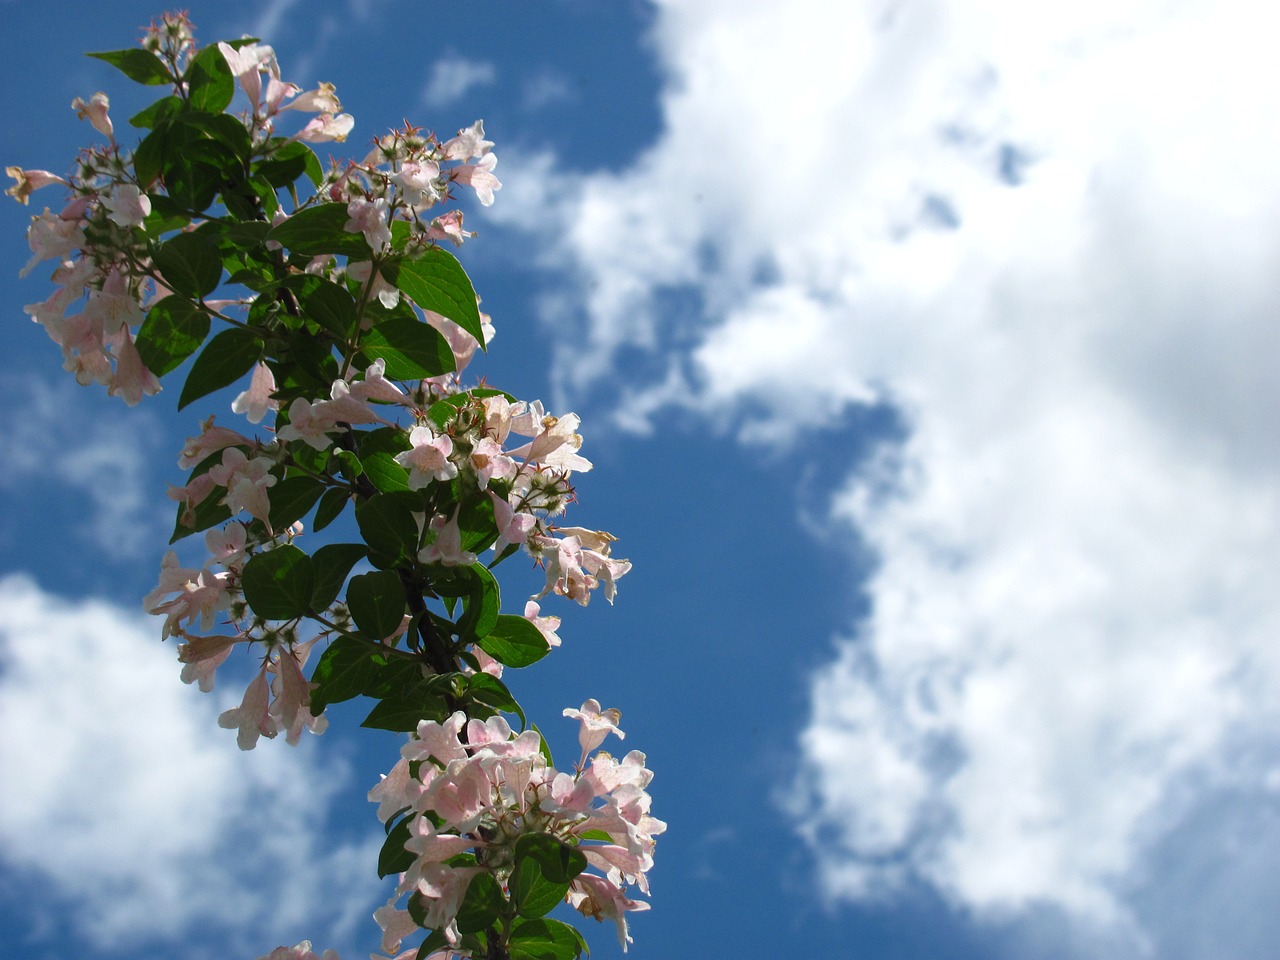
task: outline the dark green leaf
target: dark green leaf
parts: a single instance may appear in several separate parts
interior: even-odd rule
[[[272,142],[278,144],[278,148],[256,166],[255,170],[273,187],[277,188],[289,186],[305,173],[317,188],[323,179],[323,172],[318,159],[313,151],[304,144],[296,141],[283,141],[278,139]]]
[[[337,637],[330,644],[317,664],[312,676],[312,682],[318,684],[311,693],[311,712],[317,716],[328,704],[345,701],[361,695],[377,669],[372,659],[373,650],[369,645],[351,637]]]
[[[342,488],[330,488],[321,497],[312,526],[313,532],[317,532],[325,528],[342,513],[350,499],[351,495],[349,490]]]
[[[272,529],[278,532],[286,529],[309,512],[326,488],[322,482],[307,476],[294,476],[278,481],[269,491],[270,512],[269,516]]]
[[[382,878],[406,871],[413,863],[416,858],[414,854],[406,850],[404,845],[411,837],[409,826],[414,817],[408,816],[400,820],[389,832],[379,854],[378,865],[378,877]]]
[[[513,668],[525,667],[545,657],[551,649],[546,639],[533,623],[521,616],[498,615],[494,626],[488,634],[478,641],[478,646],[500,663]]]
[[[518,915],[528,918],[540,918],[549,912],[564,900],[569,887],[568,883],[557,883],[546,878],[539,863],[531,859],[525,859],[517,864],[511,876],[509,887],[513,900],[517,905]]]
[[[541,918],[525,920],[514,925],[509,942],[509,957],[513,960],[574,960],[585,952],[589,953],[585,941],[575,928],[558,920]]]
[[[414,960],[427,960],[431,954],[440,950],[447,946],[448,942],[442,930],[436,930],[421,944]],[[483,956],[483,951],[470,954],[473,956]],[[409,901],[411,905],[417,902],[414,896]],[[417,923],[418,918],[414,918]]]
[[[363,459],[379,452],[385,453],[393,457],[412,448],[408,437],[408,433],[400,427],[382,427],[373,430],[362,432],[359,436],[359,457]]]
[[[498,533],[492,501],[487,495],[475,499],[463,500],[458,513],[458,523],[461,535],[461,544],[463,550],[478,554],[496,541]]]
[[[261,342],[252,330],[233,328],[221,332],[211,339],[194,362],[180,396],[178,407],[181,409],[193,401],[238,380],[254,366],[260,356]]]
[[[378,490],[383,492],[406,491],[410,489],[408,481],[408,472],[387,453],[379,452],[369,455],[361,461],[363,471]]]
[[[500,595],[499,587],[496,580],[487,568],[481,564],[476,563],[469,566],[474,576],[473,586],[465,598],[465,611],[458,624],[462,639],[466,642],[473,643],[487,636],[499,623]],[[518,617],[506,619],[524,619]]]
[[[345,289],[330,281],[320,280],[300,298],[305,316],[341,338],[347,337],[355,327],[357,319],[354,299]]]
[[[405,590],[398,574],[390,569],[363,574],[352,578],[347,588],[346,601],[353,620],[361,631],[373,639],[380,641],[390,636],[401,624],[406,609]]]
[[[467,695],[473,702],[485,705],[504,712],[513,713],[518,716],[523,724],[528,722],[522,709],[503,682],[487,673],[478,673],[468,677]]]
[[[224,55],[216,45],[211,45],[200,51],[187,68],[184,78],[188,85],[189,102],[192,109],[217,114],[223,112],[233,99],[235,88],[234,80]]]
[[[199,348],[208,334],[210,325],[209,315],[183,296],[171,295],[158,302],[149,310],[137,336],[136,345],[143,363],[155,376],[163,376],[177,367]]]
[[[365,335],[361,348],[363,354],[371,360],[385,359],[385,376],[397,380],[415,380],[451,373],[455,370],[456,363],[452,350],[443,335],[433,327],[415,318],[393,317],[377,323]]]
[[[183,515],[186,509],[185,504],[179,504],[175,527],[170,544],[193,533],[208,529],[231,518],[231,513],[228,507],[220,502],[225,495],[224,488],[215,488],[213,492],[195,507],[192,526],[183,526]]]
[[[548,880],[558,883],[568,883],[584,871],[587,866],[586,856],[576,847],[567,844],[548,834],[542,833],[529,833],[521,836],[516,843],[514,854],[516,865],[527,859],[537,861]]]
[[[470,882],[457,915],[458,930],[462,933],[477,933],[494,925],[507,908],[507,900],[495,878],[487,871],[475,875]]]
[[[167,286],[178,293],[194,299],[203,298],[217,288],[222,276],[222,263],[217,248],[210,240],[198,233],[182,232],[158,246],[153,253],[153,262],[160,271]]]
[[[186,107],[179,96],[170,96],[161,99],[145,108],[130,118],[130,124],[136,128],[145,129],[151,129],[161,121],[174,116]]]
[[[171,82],[173,78],[166,66],[155,54],[139,48],[93,53],[88,53],[87,56],[110,63],[131,79],[146,85],[157,85]]]
[[[191,211],[203,211],[211,205],[214,199],[228,184],[234,181],[240,170],[240,163],[231,149],[220,143],[209,139],[196,139],[165,157],[160,176],[169,194],[178,204]]]
[[[245,598],[256,614],[271,620],[291,620],[305,615],[309,610],[314,587],[314,572],[311,558],[297,547],[287,544],[250,558],[243,567],[242,586]]]
[[[402,559],[416,555],[418,536],[417,524],[407,503],[394,493],[379,493],[356,507],[357,522],[365,541],[370,547],[376,566],[379,560],[390,561],[380,565],[391,566]]]
[[[353,566],[367,555],[367,548],[361,544],[338,543],[325,545],[319,548],[312,557],[312,561],[315,574],[315,585],[312,597],[312,608],[317,611],[325,610],[334,603],[346,578]],[[321,509],[324,505],[322,498]]]
[[[434,720],[441,723],[446,717],[446,704],[442,695],[432,693],[424,686],[385,697],[377,704],[361,724],[362,727],[400,732],[414,731],[421,720]]]
[[[483,331],[474,288],[456,257],[441,248],[431,246],[422,256],[399,262],[393,270],[395,285],[420,307],[440,314],[455,322],[475,338],[484,350]]]
[[[288,219],[275,226],[268,235],[268,239],[280,243],[291,251],[304,256],[314,256],[322,254],[340,254],[359,259],[369,259],[371,252],[361,232],[345,232],[344,227],[350,218],[344,203],[320,203],[298,211]]]

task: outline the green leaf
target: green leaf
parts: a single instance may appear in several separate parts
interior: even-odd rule
[[[399,427],[382,427],[373,430],[362,432],[359,436],[358,450],[360,459],[368,457],[380,452],[385,453],[393,457],[412,448],[406,431]]]
[[[352,578],[347,588],[346,601],[353,620],[361,631],[373,639],[380,641],[389,636],[400,626],[405,612],[405,590],[398,574],[390,569],[363,574]]]
[[[446,717],[446,703],[442,695],[435,693],[424,685],[386,697],[377,704],[361,724],[364,728],[383,729],[399,732],[415,731],[420,720],[434,720],[441,723]]]
[[[499,621],[500,595],[498,583],[489,570],[481,564],[475,563],[469,568],[474,577],[473,583],[464,600],[465,611],[458,624],[460,635],[465,642],[474,643],[494,630]]]
[[[243,567],[242,586],[245,598],[256,614],[270,620],[289,620],[304,616],[309,611],[315,580],[311,557],[290,543],[251,557]]]
[[[378,490],[383,492],[406,491],[410,489],[408,479],[409,475],[405,468],[395,461],[390,453],[376,452],[361,460],[363,471]]]
[[[321,482],[308,476],[294,476],[278,481],[269,491],[270,510],[269,514],[270,524],[273,530],[282,531],[307,514],[315,504],[327,487]]]
[[[372,659],[373,649],[367,644],[351,637],[337,637],[330,644],[318,662],[311,678],[312,682],[318,684],[311,692],[311,712],[318,716],[328,704],[345,701],[361,695],[377,669]]]
[[[189,103],[192,109],[212,113],[222,113],[230,104],[234,96],[235,83],[226,59],[216,44],[202,49],[189,65],[183,78],[188,84]]]
[[[483,330],[474,288],[456,257],[439,247],[429,247],[421,257],[401,261],[387,272],[395,274],[393,283],[420,307],[440,314],[455,322],[475,338],[484,350]]]
[[[456,365],[455,357],[445,337],[433,327],[415,318],[403,317],[392,317],[377,323],[366,333],[360,351],[371,360],[384,359],[386,377],[398,380],[416,380],[454,372]]]
[[[313,287],[300,297],[304,315],[340,338],[346,338],[356,326],[357,317],[354,299],[345,289],[330,281],[320,280]]]
[[[321,497],[312,525],[312,531],[317,532],[325,528],[336,519],[344,510],[351,497],[351,492],[344,488],[330,488]]]
[[[521,616],[498,615],[494,626],[489,633],[478,641],[479,647],[500,663],[515,668],[528,666],[546,656],[551,650],[546,639],[533,623]]]
[[[350,218],[344,203],[320,203],[300,210],[271,230],[266,239],[280,243],[291,251],[308,257],[323,254],[339,254],[358,259],[369,259],[372,254],[362,234],[344,231],[344,226]]]
[[[494,925],[507,909],[507,900],[494,876],[486,871],[475,875],[468,886],[457,915],[457,925],[460,933],[477,933],[485,930]]]
[[[415,861],[416,856],[405,848],[405,844],[411,837],[409,826],[414,816],[403,817],[390,831],[381,849],[378,860],[378,877],[383,878],[406,871]]]
[[[323,179],[323,172],[316,154],[303,143],[296,141],[288,141],[278,138],[271,143],[277,146],[271,154],[256,165],[255,171],[273,187],[278,188],[290,186],[302,175],[306,174],[313,184],[318,187]]]
[[[189,373],[179,399],[178,409],[216,390],[234,383],[252,368],[259,358],[262,345],[255,331],[239,328],[232,328],[221,332],[211,339],[197,358]]]
[[[139,48],[85,54],[90,57],[104,61],[114,66],[131,79],[146,85],[158,85],[172,82],[173,78],[166,66],[155,54]]]
[[[558,883],[568,883],[584,871],[587,866],[587,859],[579,848],[565,843],[550,834],[540,833],[523,834],[517,841],[514,853],[516,865],[527,859],[537,861],[548,880]]]
[[[479,498],[465,501],[461,504],[458,514],[458,523],[461,535],[461,544],[463,550],[478,554],[495,542],[498,535],[492,500],[486,495]]]
[[[525,919],[513,926],[509,942],[509,957],[513,960],[574,960],[585,952],[589,953],[585,941],[577,930],[568,924],[552,919]]]
[[[356,506],[356,519],[365,542],[369,545],[374,565],[385,567],[394,566],[399,560],[416,555],[418,536],[417,524],[407,503],[394,493],[381,493]]]
[[[519,915],[528,918],[538,918],[544,916],[563,901],[569,888],[569,883],[555,883],[545,877],[539,864],[532,860],[525,860],[517,865],[512,874],[509,885],[513,901],[516,902]]]
[[[164,120],[171,118],[185,109],[185,105],[179,96],[170,96],[161,99],[145,108],[130,118],[129,123],[136,128],[145,129],[151,129]]]
[[[449,944],[443,930],[436,930],[421,943],[414,960],[427,960],[431,954],[440,950]],[[410,897],[409,905],[417,903],[416,897]],[[470,953],[474,956],[482,956],[483,952]],[[412,906],[409,906],[410,912],[412,912]]]
[[[503,682],[487,673],[475,673],[468,678],[466,695],[474,702],[485,705],[504,712],[512,713],[518,716],[523,724],[527,723],[527,719],[522,709]]]
[[[175,294],[162,299],[149,310],[136,338],[136,345],[143,363],[156,376],[163,376],[177,367],[198,349],[208,335],[210,324],[209,315],[184,297]]]
[[[312,561],[315,574],[315,585],[312,596],[312,610],[323,611],[334,603],[352,567],[367,555],[367,548],[361,544],[339,543],[326,545],[319,548],[312,557]]]
[[[158,246],[153,253],[153,262],[160,271],[166,284],[175,292],[194,299],[202,298],[215,290],[222,278],[222,262],[216,247],[210,240],[198,233],[182,232]]]
[[[193,525],[184,527],[182,520],[186,504],[179,504],[174,531],[169,542],[173,543],[193,533],[208,529],[231,518],[232,514],[229,508],[220,502],[226,492],[221,487],[216,489],[195,507]]]

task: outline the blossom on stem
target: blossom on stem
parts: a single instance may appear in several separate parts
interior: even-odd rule
[[[240,706],[223,712],[218,719],[219,726],[225,729],[237,729],[237,743],[241,750],[252,750],[261,735],[273,739],[278,733],[277,723],[269,712],[269,687],[267,679],[268,664],[264,662],[259,672],[248,686]]]
[[[494,192],[501,189],[502,184],[492,172],[497,162],[497,155],[489,152],[476,163],[455,168],[450,173],[451,178],[456,182],[471,186],[475,191],[482,205],[488,206],[494,203]]]
[[[109,99],[106,93],[100,91],[94,93],[88,102],[78,97],[73,100],[71,106],[80,119],[88,119],[97,131],[107,137],[114,142],[112,121],[108,115],[109,105]]]
[[[354,118],[349,114],[343,113],[335,116],[329,113],[323,113],[313,118],[303,129],[294,135],[292,139],[309,142],[345,141],[354,126]]]
[[[152,209],[150,198],[134,184],[123,183],[116,185],[100,198],[103,206],[109,213],[109,219],[118,225],[126,228],[141,225]]]
[[[259,423],[269,410],[274,411],[279,409],[279,403],[271,397],[276,388],[273,372],[268,365],[260,361],[255,365],[249,388],[237,395],[231,406],[233,412],[245,415],[250,423]]]
[[[224,449],[221,464],[210,467],[208,474],[218,486],[225,487],[227,492],[222,501],[234,514],[243,510],[268,525],[270,508],[267,490],[276,484],[277,478],[268,472],[275,464],[269,457],[248,458],[244,452],[235,446]]]
[[[27,205],[29,195],[34,191],[55,183],[59,183],[65,186],[70,186],[69,181],[48,171],[33,169],[25,169],[15,166],[9,166],[5,168],[6,174],[17,181],[14,185],[6,190],[6,195],[11,196],[20,203]]]
[[[389,248],[391,236],[388,220],[389,207],[387,199],[379,197],[373,200],[355,198],[348,203],[347,210],[349,217],[343,228],[346,232],[363,234],[370,248],[377,254]]]
[[[421,489],[433,481],[447,481],[457,476],[458,467],[448,459],[454,450],[451,438],[446,435],[436,435],[428,425],[418,425],[410,433],[411,449],[396,455],[394,460],[409,471],[409,485],[411,489]]]

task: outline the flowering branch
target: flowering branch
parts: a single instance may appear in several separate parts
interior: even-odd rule
[[[168,493],[179,505],[173,541],[202,532],[209,556],[199,568],[184,567],[170,550],[144,608],[163,618],[162,637],[177,637],[183,680],[211,691],[218,667],[237,651],[256,651],[259,665],[239,705],[219,716],[244,750],[283,731],[289,743],[327,728],[326,705],[363,696],[375,701],[362,726],[408,733],[399,761],[369,794],[388,830],[377,873],[399,876],[395,896],[375,914],[388,956],[420,929],[430,932],[406,957],[577,958],[586,946],[576,928],[546,915],[563,901],[590,918],[614,920],[624,949],[629,942],[626,914],[649,908],[627,891],[647,892],[655,838],[666,826],[650,815],[649,773],[638,750],[617,761],[598,748],[617,728],[618,714],[591,700],[565,714],[579,721],[582,754],[572,772],[557,770],[538,731],[514,731],[505,716],[527,721],[503,674],[535,663],[560,644],[558,617],[543,615],[538,601],[555,594],[585,606],[598,588],[611,603],[630,562],[611,556],[612,534],[558,523],[575,496],[572,474],[588,471],[576,414],[558,416],[485,385],[464,386],[463,371],[494,335],[465,271],[441,242],[460,246],[471,236],[458,209],[444,210],[462,184],[488,206],[501,186],[481,121],[443,141],[410,125],[377,139],[364,159],[324,170],[307,143],[345,140],[355,124],[327,83],[308,91],[284,80],[273,48],[249,38],[198,48],[185,14],[167,14],[144,32],[141,48],[93,54],[141,83],[171,90],[129,122],[147,133],[132,151],[118,141],[105,92],[71,104],[108,143],[83,150],[70,177],[10,166],[15,200],[56,184],[71,194],[61,212],[36,215],[27,234],[33,256],[21,273],[53,259],[54,294],[25,310],[61,348],[65,369],[133,405],[160,391],[162,379],[193,358],[180,392],[179,408],[249,377],[231,410],[256,425],[271,417],[266,436],[251,437],[206,418],[178,457],[188,480]],[[546,582],[518,614],[504,614],[493,567],[520,550],[544,568]],[[360,540],[301,546],[351,510]],[[273,951],[266,960],[315,960],[310,941]],[[316,115],[289,136],[277,131],[291,110]],[[249,109],[228,114],[238,87]]]

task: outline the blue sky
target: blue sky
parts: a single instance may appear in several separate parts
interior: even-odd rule
[[[590,696],[622,709],[626,742],[649,756],[656,814],[671,823],[657,850],[652,911],[635,918],[633,956],[1209,960],[1271,957],[1280,934],[1280,594],[1278,259],[1280,248],[1280,75],[1255,4],[1201,0],[1057,4],[715,0],[681,3],[499,2],[444,6],[385,0],[189,4],[203,40],[256,34],[275,45],[287,80],[332,82],[358,126],[340,156],[405,119],[448,133],[483,117],[504,185],[493,208],[469,207],[464,260],[498,333],[478,372],[514,394],[580,413],[594,471],[581,479],[577,521],[613,530],[634,566],[614,607],[562,608],[564,646],[512,683],[559,753],[573,750],[574,727],[558,713]],[[178,481],[177,450],[208,410],[231,423],[230,392],[177,414],[173,388],[132,410],[62,373],[56,348],[20,309],[47,296],[43,270],[20,282],[26,221],[48,197],[0,205],[0,290],[13,326],[0,381],[6,507],[0,529],[0,939],[15,958],[252,958],[307,937],[351,960],[376,948],[374,860],[382,831],[363,795],[397,755],[394,737],[351,731],[360,716],[338,708],[325,736],[241,753],[215,715],[239,698],[234,673],[210,696],[180,684],[175,656],[140,610],[173,523],[164,483]],[[67,105],[104,89],[121,119],[138,94],[83,51],[128,47],[161,6],[5,1],[0,132],[4,163],[62,171],[92,134]],[[619,955],[611,928],[586,929],[595,958]],[[524,591],[517,568],[504,587],[508,599]]]

